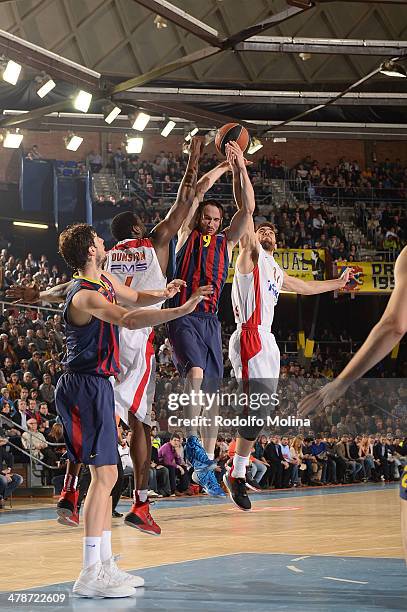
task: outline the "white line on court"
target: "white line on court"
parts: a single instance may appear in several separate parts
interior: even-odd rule
[[[308,558],[310,558],[309,554],[308,556],[304,556],[292,559],[293,562],[295,562],[307,559]]]
[[[287,565],[286,568],[296,573],[304,573],[303,570],[300,569],[293,565]]]
[[[366,585],[364,584],[369,584],[369,582],[364,581],[360,581],[347,579],[332,577],[323,577],[324,579],[343,582],[349,583],[360,584]]]

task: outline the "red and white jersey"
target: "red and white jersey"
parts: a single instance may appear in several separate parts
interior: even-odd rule
[[[162,272],[153,244],[149,238],[141,239],[128,239],[118,242],[107,254],[107,259],[105,265],[105,270],[117,277],[120,282],[133,289],[141,291],[146,290],[164,289],[167,283],[166,279]],[[151,306],[151,308],[161,308],[162,302]]]
[[[232,287],[232,302],[236,324],[245,324],[259,326],[266,328],[271,331],[274,315],[274,311],[283,282],[284,272],[276,262],[272,254],[268,254],[261,246],[259,252],[258,262],[253,271],[248,274],[244,274],[240,273],[236,266]]]

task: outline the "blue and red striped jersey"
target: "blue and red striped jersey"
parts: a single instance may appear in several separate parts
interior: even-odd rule
[[[119,326],[107,323],[92,316],[91,322],[84,326],[76,326],[69,322],[68,309],[74,295],[81,290],[90,290],[100,292],[110,303],[116,303],[115,290],[108,278],[102,275],[100,281],[101,282],[81,277],[74,277],[74,284],[67,296],[63,312],[63,316],[66,326],[66,351],[63,361],[68,370],[85,374],[95,374],[107,377],[116,375],[120,372],[119,353]]]
[[[211,284],[215,290],[209,300],[200,302],[194,312],[216,314],[218,310],[219,299],[227,277],[229,264],[229,258],[227,246],[227,237],[223,232],[216,235],[203,235],[196,229],[191,232],[185,243],[176,255],[176,268],[175,277],[186,281],[188,287],[184,288],[170,300],[170,307],[176,307],[184,304],[198,287]]]

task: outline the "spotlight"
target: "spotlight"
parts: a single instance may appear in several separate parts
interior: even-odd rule
[[[303,52],[301,53],[299,53],[299,58],[303,60],[304,61],[310,60],[312,58],[312,54],[311,53]]]
[[[170,120],[169,119],[165,126],[161,132],[161,134],[163,137],[167,137],[174,128],[176,126],[176,122]]]
[[[113,103],[109,103],[104,109],[104,120],[107,124],[111,124],[120,114],[121,110],[121,108]]]
[[[68,135],[70,136],[64,138],[65,144],[66,149],[72,151],[77,151],[83,141],[83,138],[72,133]]]
[[[185,142],[189,142],[191,139],[191,133],[188,133],[184,138],[184,140]]]
[[[199,130],[199,128],[198,127],[194,127],[191,131],[190,133],[191,137],[197,134]]]
[[[3,80],[15,86],[19,78],[22,67],[21,65],[17,63],[12,60],[8,60],[6,64],[3,73]]]
[[[161,16],[157,14],[154,19],[154,24],[155,24],[157,29],[164,29],[168,27],[168,23],[166,19],[165,19]]]
[[[38,82],[37,94],[40,98],[44,98],[50,91],[56,87],[56,83],[53,80],[49,75],[43,74],[43,75],[34,79]]]
[[[147,114],[143,112],[139,112],[135,119],[135,120],[132,126],[133,129],[139,131],[143,131],[149,122],[151,117]]]
[[[382,63],[380,69],[380,73],[390,77],[407,78],[407,73],[405,68],[400,64],[394,62],[394,61],[390,60]]]
[[[11,148],[15,149],[19,148],[21,143],[23,139],[23,135],[19,133],[17,128],[16,133],[10,132],[6,132],[6,134],[3,140],[3,146],[6,148]]]
[[[74,107],[75,109],[85,113],[88,111],[92,100],[92,94],[82,90],[80,90],[74,100]]]
[[[143,145],[143,138],[139,137],[131,137],[127,139],[126,150],[128,154],[137,154],[141,153]]]
[[[253,137],[250,142],[250,145],[248,149],[247,153],[251,155],[253,154],[259,150],[263,147],[263,145],[259,139],[255,137]]]
[[[283,143],[287,142],[287,138],[285,137],[273,137],[273,143]]]
[[[17,221],[13,221],[13,225],[15,226],[31,228],[36,229],[47,229],[50,227],[46,224],[37,223],[33,222]]]
[[[214,141],[216,134],[216,130],[210,130],[205,136],[205,146],[207,146],[212,142]]]

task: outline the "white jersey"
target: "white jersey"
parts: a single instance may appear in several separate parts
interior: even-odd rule
[[[118,242],[107,254],[107,259],[105,265],[105,269],[117,278],[120,282],[133,289],[141,291],[151,289],[164,289],[167,283],[166,279],[161,269],[153,244],[149,238],[141,239],[128,239]],[[162,302],[151,306],[153,308],[161,308]]]
[[[274,315],[275,308],[283,282],[284,272],[276,262],[272,254],[268,254],[260,245],[259,251],[258,262],[253,271],[248,274],[244,274],[240,273],[236,266],[232,287],[232,302],[236,324],[244,324],[260,326],[271,331]]]

